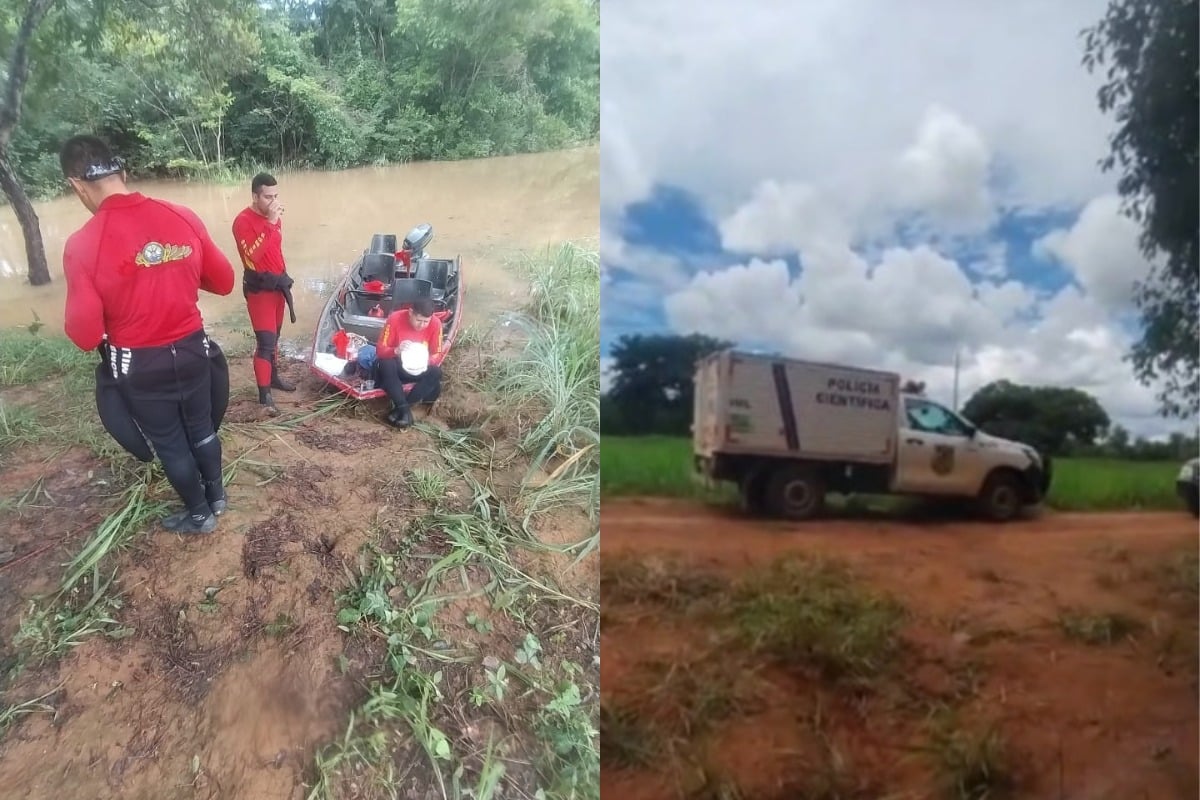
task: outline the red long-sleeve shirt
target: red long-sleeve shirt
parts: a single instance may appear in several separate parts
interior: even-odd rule
[[[282,218],[273,223],[249,206],[238,214],[233,223],[232,230],[239,254],[245,269],[265,273],[280,274],[284,272],[286,267],[282,249]]]
[[[134,192],[107,197],[83,227],[68,238],[63,253],[66,294],[64,330],[69,338],[84,351],[97,348],[106,332],[111,345],[131,348],[157,346],[173,342],[203,328],[203,319],[197,306],[199,289],[218,295],[230,295],[235,279],[232,265],[212,240],[200,218],[188,208]]]
[[[423,342],[427,345],[429,353],[429,364],[440,365],[443,355],[441,351],[443,327],[441,318],[434,316],[423,330],[414,329],[410,321],[410,311],[406,308],[392,313],[386,320],[376,346],[376,354],[379,359],[396,357],[399,346],[405,341]]]

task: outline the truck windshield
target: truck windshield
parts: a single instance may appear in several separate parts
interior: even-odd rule
[[[965,422],[955,414],[942,406],[931,401],[914,398],[906,398],[905,407],[908,423],[912,429],[927,432],[955,436],[968,436],[970,432]]]

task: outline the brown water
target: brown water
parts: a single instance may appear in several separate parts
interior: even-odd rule
[[[435,233],[427,252],[431,257],[462,257],[466,293],[465,324],[522,304],[523,283],[504,264],[520,251],[536,250],[568,240],[598,247],[599,211],[599,149],[593,146],[573,150],[457,162],[429,162],[331,172],[277,172],[284,214],[284,254],[294,285],[297,325],[284,321],[283,342],[304,346],[331,286],[366,247],[375,233],[395,233],[399,242],[412,227],[428,221]],[[0,327],[32,323],[35,309],[47,333],[62,334],[65,288],[62,273],[62,251],[66,238],[87,220],[88,213],[73,195],[36,204],[53,280],[48,286],[34,287],[28,285],[23,237],[11,207],[0,208]],[[235,267],[238,281],[230,297],[201,294],[200,306],[209,329],[248,325],[241,288],[240,267],[231,231],[232,219],[250,202],[249,175],[244,184],[228,185],[153,181],[135,182],[130,187],[152,196],[184,204],[195,210]]]

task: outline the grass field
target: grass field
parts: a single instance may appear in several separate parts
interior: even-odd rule
[[[1174,492],[1174,478],[1181,464],[1173,462],[1140,462],[1099,459],[1060,459],[1053,461],[1054,473],[1047,506],[1063,510],[1177,509],[1181,505]],[[692,475],[691,441],[683,438],[654,437],[634,438],[608,436],[603,439],[601,454],[601,491],[605,496],[640,495],[695,498],[720,501],[734,496],[732,486],[710,492]]]

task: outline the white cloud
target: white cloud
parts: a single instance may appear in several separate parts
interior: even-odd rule
[[[1123,357],[1131,342],[1117,319],[1129,306],[1129,285],[1147,269],[1136,248],[1137,227],[1116,212],[1115,176],[1098,170],[1112,124],[1096,107],[1100,78],[1082,68],[1079,31],[1104,16],[1107,1],[976,3],[927,0],[916,5],[875,0],[807,0],[801,4],[751,0],[740,8],[732,36],[727,8],[678,0],[614,0],[606,4],[602,36],[602,223],[609,232],[608,262],[638,273],[643,282],[605,293],[604,318],[616,321],[625,302],[640,317],[659,306],[676,332],[700,332],[800,355],[892,369],[929,382],[938,396],[950,400],[955,347],[962,349],[961,399],[993,379],[1077,386],[1095,394],[1114,418],[1143,434],[1177,427],[1156,417],[1153,390],[1137,383]],[[695,196],[740,264],[716,270],[622,242],[617,232],[627,203],[646,197],[656,183],[679,187]],[[1078,282],[1051,294],[1013,278],[1030,275],[993,226],[999,212],[1035,218],[1049,211],[1081,211],[1075,223],[1040,239],[1033,252],[1068,269]],[[965,236],[974,256],[963,265],[947,256]],[[897,221],[924,246],[895,247]],[[777,257],[799,255],[799,273]]]
[[[768,179],[760,183],[751,199],[719,224],[723,247],[730,251],[759,253],[764,255],[793,253],[825,240],[846,241],[850,239],[850,231],[828,198],[824,197],[812,186],[795,183],[782,184]]]
[[[600,390],[602,394],[608,393],[612,387],[613,377],[612,369],[615,363],[615,359],[611,357],[603,356],[600,362],[600,377],[601,385]]]
[[[1113,178],[1096,170],[1111,126],[1097,108],[1095,93],[1101,79],[1082,68],[1079,30],[1102,17],[1106,1],[977,3],[926,0],[917,6],[885,0],[807,0],[801,4],[754,0],[741,5],[733,31],[726,6],[671,0],[618,0],[606,4],[602,36],[603,149],[604,175],[626,174],[635,150],[638,180],[661,181],[695,191],[718,216],[725,216],[763,180],[811,182],[818,175],[822,186],[866,208],[880,189],[880,176],[893,177],[897,156],[909,149],[931,106],[950,110],[989,144],[988,150],[1013,177],[1000,200],[1036,205],[1079,204],[1113,187]],[[952,131],[951,136],[924,138],[965,166],[977,156],[959,128],[933,118],[932,128]],[[618,202],[608,182],[602,184],[605,205]]]
[[[823,265],[826,276],[840,272],[842,280],[826,280],[810,271],[792,277],[783,261],[754,260],[728,269],[696,275],[689,286],[668,296],[664,304],[670,326],[680,333],[702,332],[752,346],[767,345],[789,355],[895,370],[906,377],[927,381],[931,394],[948,403],[952,401],[954,349],[961,350],[960,403],[988,382],[1004,378],[1023,383],[1078,387],[1095,395],[1113,417],[1140,433],[1158,433],[1170,427],[1156,417],[1152,391],[1130,380],[1129,367],[1119,359],[1129,341],[1115,332],[1099,304],[1070,286],[1047,298],[1039,298],[1027,287],[1013,281],[972,285],[957,263],[926,248],[896,249],[888,251],[878,264]],[[1017,316],[1035,310],[1042,320],[1034,325]]]
[[[1139,227],[1135,222],[1120,213],[1120,198],[1114,194],[1107,194],[1094,199],[1086,205],[1072,227],[1051,232],[1035,243],[1034,250],[1039,255],[1052,257],[1070,269],[1082,286],[1101,303],[1112,310],[1123,310],[1131,307],[1134,282],[1146,276],[1149,266],[1138,248]]]
[[[608,129],[604,131],[601,161],[601,213],[606,216],[649,196],[655,176],[641,166],[638,149],[630,139],[631,129],[623,124],[621,105],[603,97],[601,105],[602,118]]]
[[[980,133],[949,110],[934,104],[926,112],[916,142],[903,153],[898,162],[896,180],[897,198],[904,207],[919,209],[956,230],[970,231],[987,228],[995,216],[994,202],[988,187],[990,152]]]

